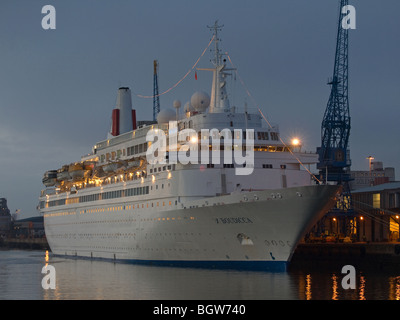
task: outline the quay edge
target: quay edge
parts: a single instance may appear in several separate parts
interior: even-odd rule
[[[388,271],[400,271],[400,242],[369,243],[361,242],[359,243],[300,243],[297,247],[292,257],[291,262],[288,269],[294,271],[329,267],[336,270],[341,273],[341,268],[345,265],[353,265],[356,269],[363,270]]]

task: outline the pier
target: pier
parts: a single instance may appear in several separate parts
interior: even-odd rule
[[[337,268],[346,265],[353,265],[355,268],[382,271],[399,270],[400,266],[400,242],[374,242],[370,243],[362,242],[357,243],[303,243],[299,244],[294,253],[291,262],[291,268],[294,270],[299,270],[311,268],[328,267]]]
[[[41,237],[43,238],[10,238],[0,239],[0,248],[7,249],[19,249],[40,250],[49,250],[49,246],[46,237]]]

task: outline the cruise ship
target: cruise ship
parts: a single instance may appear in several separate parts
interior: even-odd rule
[[[281,139],[278,126],[266,123],[261,112],[250,112],[246,107],[242,109],[230,105],[226,82],[235,69],[227,66],[227,62],[219,47],[218,31],[221,27],[216,24],[211,27],[214,56],[211,69],[197,69],[211,71],[213,75],[210,95],[204,92],[195,92],[181,110],[181,103],[177,99],[170,108],[164,108],[158,113],[157,121],[136,121],[136,109],[132,109],[132,96],[129,87],[118,88],[116,108],[112,110],[112,126],[106,140],[96,143],[89,154],[74,163],[60,165],[60,169],[47,171],[42,179],[45,186],[39,198],[39,211],[44,217],[45,232],[52,254],[95,259],[108,259],[143,264],[175,266],[269,270],[286,270],[296,246],[305,234],[326,212],[334,203],[338,187],[319,183],[307,168],[319,161],[316,153],[302,151],[300,141],[286,143]]]

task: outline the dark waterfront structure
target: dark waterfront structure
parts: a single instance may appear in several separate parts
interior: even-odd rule
[[[372,186],[374,186],[386,183],[395,182],[395,168],[391,167],[385,167],[381,161],[371,161],[369,170],[361,170],[351,171],[350,173],[352,181],[350,183],[351,190],[356,190]]]
[[[42,216],[38,216],[36,217],[32,217],[24,219],[14,221],[13,224],[13,231],[12,233],[13,237],[20,238],[41,238],[45,236],[44,225]]]
[[[325,216],[318,222],[307,236],[305,240],[309,243],[316,242],[400,242],[399,230],[400,216],[400,182],[392,182],[360,189],[352,191],[352,201],[355,214],[350,217],[343,216],[343,214],[331,212]]]
[[[11,216],[10,211],[7,205],[7,198],[0,198],[0,235],[3,238],[40,238],[45,236],[43,220],[42,216],[31,217],[26,219],[16,220],[15,217]]]
[[[0,236],[4,236],[8,235],[9,232],[11,227],[11,219],[10,210],[8,209],[7,202],[6,198],[0,198]]]
[[[2,233],[2,237],[0,239],[0,247],[8,249],[14,248],[23,249],[47,250],[49,247],[46,238],[44,229],[43,218],[42,216],[31,217],[29,218],[18,220],[13,221],[10,215],[10,222],[7,229]]]
[[[353,201],[354,207],[358,214],[357,221],[359,225],[358,230],[358,238],[368,241],[399,241],[400,204],[400,182],[393,182],[361,189],[353,191]]]

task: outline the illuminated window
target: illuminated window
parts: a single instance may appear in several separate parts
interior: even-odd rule
[[[378,192],[377,194],[373,194],[373,208],[380,208],[380,195]]]

